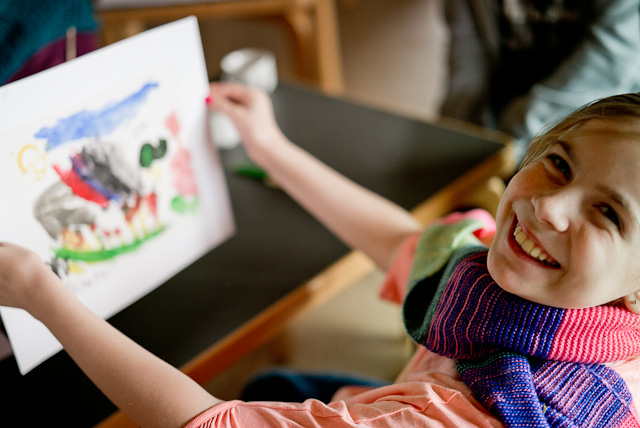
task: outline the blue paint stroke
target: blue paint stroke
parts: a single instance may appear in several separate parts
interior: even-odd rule
[[[99,111],[91,111],[83,110],[66,118],[59,119],[57,124],[53,127],[44,127],[36,133],[34,137],[47,139],[46,150],[51,150],[67,142],[89,137],[98,137],[108,135],[123,123],[136,115],[140,107],[145,100],[150,90],[158,87],[159,83],[147,83],[139,90],[121,101],[107,106]]]

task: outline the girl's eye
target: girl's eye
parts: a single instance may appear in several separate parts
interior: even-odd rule
[[[559,172],[568,180],[572,177],[572,172],[570,167],[568,163],[561,157],[557,155],[553,154],[548,156],[551,161]]]
[[[620,220],[617,214],[614,210],[613,208],[608,205],[600,205],[599,208],[605,216],[619,228],[620,226]]]

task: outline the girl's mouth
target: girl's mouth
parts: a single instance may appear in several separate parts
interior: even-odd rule
[[[513,233],[514,238],[519,248],[529,256],[538,262],[551,267],[558,268],[560,267],[559,263],[556,261],[530,238],[527,235],[522,229],[520,225],[516,223]]]

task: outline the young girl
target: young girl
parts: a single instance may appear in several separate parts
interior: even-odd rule
[[[215,84],[211,87],[210,108],[230,115],[239,130],[249,155],[282,187],[345,242],[364,251],[389,274],[382,291],[386,297],[403,302],[407,330],[421,346],[396,383],[381,388],[340,389],[329,405],[312,399],[302,403],[219,401],[177,370],[142,349],[85,308],[35,254],[10,244],[0,244],[0,304],[23,308],[46,325],[85,372],[111,400],[142,426],[234,427],[287,426],[322,427],[497,426],[639,426],[634,404],[640,397],[640,266],[637,262],[640,251],[640,95],[616,96],[593,104],[572,115],[533,142],[520,171],[512,178],[498,208],[494,234],[491,219],[478,221],[479,213],[449,218],[421,232],[421,226],[406,211],[348,181],[288,141],[275,122],[267,94],[239,86]],[[492,241],[488,252],[479,240]]]

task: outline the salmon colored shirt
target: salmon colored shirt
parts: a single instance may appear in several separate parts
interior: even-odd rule
[[[318,427],[327,428],[350,427],[392,428],[421,427],[447,427],[454,428],[477,427],[503,427],[502,423],[480,405],[466,385],[460,381],[453,360],[434,354],[421,345],[393,385],[377,388],[355,386],[342,388],[335,394],[331,403],[327,404],[311,399],[301,403],[257,402],[228,401],[208,409],[189,423],[186,428],[241,427]],[[407,238],[394,262],[381,289],[381,297],[401,304],[404,297],[416,247],[420,233]],[[613,366],[628,385],[637,407],[640,397],[640,357]],[[482,241],[490,241],[493,229],[490,225],[488,232],[476,234]]]

